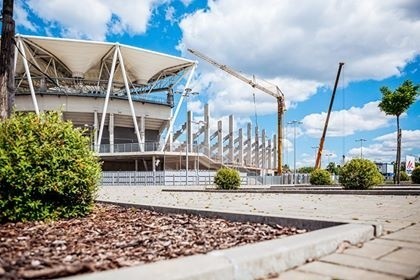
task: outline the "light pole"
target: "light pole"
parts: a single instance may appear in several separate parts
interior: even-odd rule
[[[294,147],[294,169],[293,184],[295,184],[296,180],[296,126],[302,124],[302,122],[295,120],[286,123],[294,126],[294,139],[293,143]]]
[[[332,153],[328,153],[326,154],[327,158],[327,163],[326,168],[330,162],[330,156],[334,156],[333,155]]]
[[[354,141],[359,142],[360,142],[360,158],[363,159],[363,142],[368,141],[365,139],[361,138],[357,140]]]

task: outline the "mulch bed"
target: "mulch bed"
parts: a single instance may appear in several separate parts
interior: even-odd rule
[[[36,279],[60,277],[89,272],[99,271],[135,265],[196,254],[203,254],[213,250],[222,249],[260,241],[278,238],[305,232],[305,229],[288,228],[278,225],[274,227],[263,224],[258,224],[231,222],[221,219],[213,219],[184,214],[163,214],[151,211],[135,209],[103,204],[97,204],[92,214],[84,218],[46,222],[9,223],[0,225],[0,279]]]

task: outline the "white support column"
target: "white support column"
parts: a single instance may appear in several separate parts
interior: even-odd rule
[[[238,163],[241,167],[243,164],[243,151],[244,153],[243,146],[243,131],[241,127],[238,132]]]
[[[259,159],[259,130],[257,126],[255,128],[255,135],[254,144],[255,142],[254,149],[254,166],[258,168],[259,166],[260,168]]]
[[[93,130],[94,144],[94,148],[95,152],[97,150],[98,140],[98,114],[96,110],[95,109],[94,113]]]
[[[205,154],[210,158],[211,153],[210,140],[210,124],[209,109],[209,105],[207,104],[205,104],[204,109],[204,123],[205,121],[204,128],[205,128],[204,133],[204,140]]]
[[[277,169],[277,136],[276,133],[273,137],[272,143],[273,143],[272,151],[273,161],[273,168]],[[277,174],[280,175],[282,174]]]
[[[140,151],[143,152],[145,151],[145,120],[145,116],[141,115],[143,116],[140,116],[140,143]]]
[[[192,146],[193,148],[192,130],[192,112],[188,110],[187,115],[186,133],[187,148],[189,153],[193,152]]]
[[[107,111],[112,84],[113,79],[115,70],[117,57],[117,48],[115,48],[112,64],[110,72],[110,76],[108,82],[107,88],[104,105],[102,112],[101,121],[98,138],[97,151],[98,152],[99,152],[101,143],[102,142],[103,130],[105,125],[106,113]]]
[[[268,145],[266,151],[267,149],[267,167],[268,169],[272,169],[272,156],[271,149],[272,151],[271,144],[271,139],[268,139]]]
[[[266,164],[266,134],[265,129],[262,129],[262,138],[261,143],[262,141],[261,148],[261,159],[262,157],[261,163],[261,167],[264,169],[266,169],[267,165]]]
[[[233,119],[233,115],[229,115],[229,136],[228,140],[229,140],[228,144],[229,150],[229,155],[228,155],[230,163],[232,164],[236,163],[234,161],[234,132],[233,134],[234,129],[233,125],[234,125]]]
[[[154,154],[152,157],[152,171],[155,172],[156,172],[156,157]]]
[[[217,144],[218,148],[217,155],[219,160],[223,165],[223,143],[222,126],[222,122],[220,119],[218,122],[217,140],[218,141]]]
[[[170,136],[172,132],[174,123],[176,119],[185,96],[186,90],[188,88],[193,76],[196,67],[196,63],[194,63],[189,74],[187,81],[184,87],[184,92],[181,96],[176,108],[174,115],[170,117],[169,125],[161,150],[162,151],[164,150]]]
[[[128,99],[131,112],[135,130],[137,137],[139,147],[141,150],[141,138],[140,133],[137,122],[137,119],[131,95],[126,72],[124,64],[124,60],[120,49],[118,45],[117,46],[117,51],[121,69],[122,74]]]
[[[27,77],[30,90],[33,103],[36,114],[39,115],[39,109],[37,101],[35,94],[35,90],[34,89],[31,75],[29,67],[26,56],[26,54],[24,46],[20,37],[18,39],[18,44],[23,56],[22,59]]]
[[[109,132],[109,139],[110,149],[110,153],[113,153],[114,151],[114,114],[112,113],[110,113],[109,118],[109,124],[108,128]]]
[[[249,123],[247,125],[247,144],[246,161],[246,165],[251,166],[252,164],[252,125],[253,124]]]

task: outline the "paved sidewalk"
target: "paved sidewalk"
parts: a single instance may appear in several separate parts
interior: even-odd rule
[[[125,187],[103,187],[100,191],[98,199],[119,202],[211,210],[233,211],[248,213],[260,213],[299,218],[310,218],[357,223],[378,223],[384,225],[383,236],[366,243],[360,248],[355,247],[343,248],[342,252],[333,254],[281,274],[278,279],[413,279],[419,275],[420,271],[420,196],[373,196],[339,195],[292,194],[224,193],[197,193],[161,192],[159,187]]]

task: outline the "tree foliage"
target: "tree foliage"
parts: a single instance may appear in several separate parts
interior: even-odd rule
[[[222,167],[222,168],[218,170],[216,175],[214,179],[214,181],[218,189],[238,189],[241,183],[241,179],[238,171],[234,169],[230,168]]]
[[[401,166],[401,132],[400,128],[399,119],[400,115],[406,111],[415,101],[418,94],[420,94],[418,85],[414,85],[412,81],[406,80],[394,91],[391,90],[387,87],[381,87],[380,90],[382,94],[382,99],[378,106],[386,115],[391,115],[396,116],[397,120],[397,145],[396,162],[397,166]],[[400,182],[400,171],[397,167],[395,176],[396,180],[396,184]]]
[[[313,185],[331,185],[332,183],[331,174],[329,171],[322,169],[315,169],[311,174],[310,179],[310,183]]]
[[[72,123],[63,121],[58,112],[48,112],[38,116],[33,113],[14,115],[10,118],[0,123],[0,222],[67,218],[85,215],[91,210],[96,192],[100,175],[100,165],[99,160],[89,148],[89,138],[83,135],[83,131],[74,128]]]
[[[383,177],[380,173],[376,165],[372,162],[366,159],[353,159],[346,163],[341,169],[340,173],[339,182],[347,189],[366,189],[379,184],[383,183]]]
[[[313,172],[314,171],[314,167],[310,166],[306,166],[308,167],[302,167],[297,170],[299,174],[300,173],[305,173],[309,174]]]

